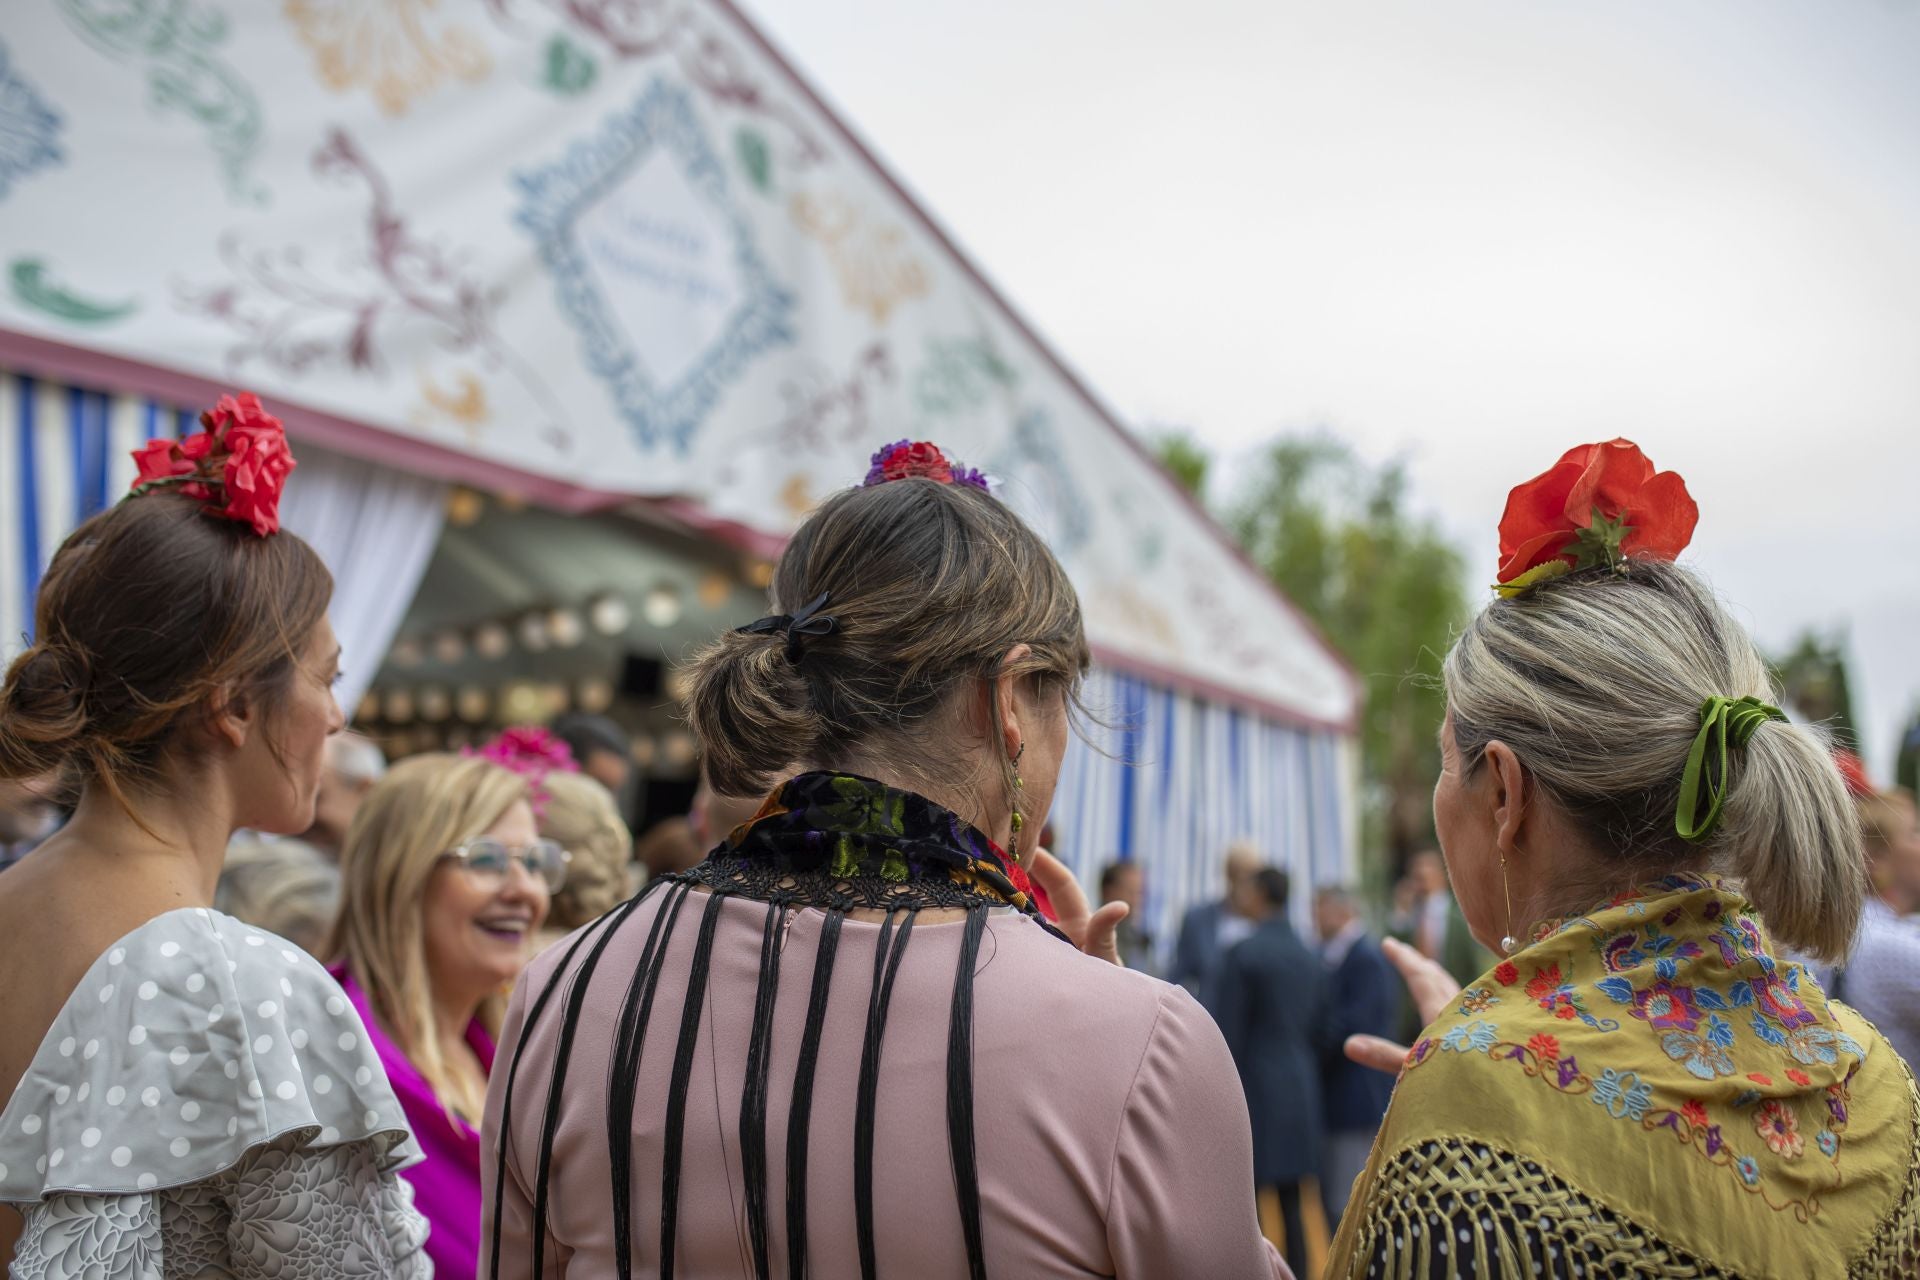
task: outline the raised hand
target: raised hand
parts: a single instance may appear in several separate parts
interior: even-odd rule
[[[1043,848],[1036,848],[1025,866],[1027,873],[1046,894],[1058,916],[1057,925],[1083,952],[1118,965],[1122,964],[1116,940],[1116,928],[1131,910],[1125,902],[1111,902],[1093,910],[1077,880],[1068,868]]]

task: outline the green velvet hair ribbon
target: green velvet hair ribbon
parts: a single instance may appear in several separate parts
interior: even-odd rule
[[[1727,783],[1729,747],[1744,749],[1760,726],[1770,720],[1786,721],[1785,712],[1752,696],[1731,699],[1717,695],[1707,698],[1699,708],[1700,726],[1686,761],[1676,816],[1676,830],[1683,839],[1696,843],[1707,838],[1717,826],[1722,811]],[[1700,813],[1704,793],[1705,813]]]

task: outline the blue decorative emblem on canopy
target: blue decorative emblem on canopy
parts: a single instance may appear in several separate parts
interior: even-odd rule
[[[556,285],[558,308],[580,336],[587,364],[607,385],[642,449],[669,443],[684,451],[721,394],[762,351],[791,341],[792,297],[776,283],[757,252],[746,220],[730,201],[725,172],[709,146],[685,91],[661,79],[592,135],[575,141],[553,165],[514,176],[524,200],[515,220],[533,236]]]

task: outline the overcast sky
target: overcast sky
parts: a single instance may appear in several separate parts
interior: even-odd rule
[[[1575,443],[1625,434],[1689,482],[1703,513],[1692,555],[1766,644],[1782,646],[1805,626],[1848,630],[1872,766],[1889,770],[1898,727],[1920,697],[1920,3],[1915,0],[1363,0],[911,0],[745,0],[751,12],[1033,323],[1130,423],[1181,423],[1229,458],[1283,429],[1326,425],[1374,459],[1409,456],[1415,492],[1490,582],[1503,494]]]

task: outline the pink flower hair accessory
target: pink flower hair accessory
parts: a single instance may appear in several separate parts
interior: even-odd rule
[[[548,797],[544,783],[553,773],[577,773],[581,770],[568,745],[543,727],[534,725],[509,726],[477,750],[470,748],[463,749],[462,756],[484,758],[526,778],[532,795],[531,803],[537,817],[543,815]]]

